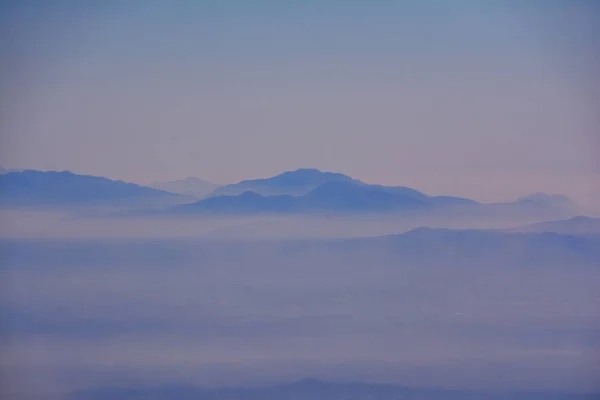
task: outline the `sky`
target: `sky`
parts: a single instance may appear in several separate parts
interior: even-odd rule
[[[599,98],[595,37],[600,8],[590,0],[472,1],[240,1],[147,1],[143,2],[7,0],[0,7],[0,160],[2,167],[66,170],[142,183],[197,177],[218,183],[229,183],[307,167],[344,173],[368,182],[410,186],[428,193],[462,195],[481,200],[506,200],[537,191],[567,194],[583,205],[600,204],[600,142],[596,109]]]

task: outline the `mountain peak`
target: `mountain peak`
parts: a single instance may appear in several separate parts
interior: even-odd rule
[[[315,168],[297,168],[299,169],[284,172],[284,174],[287,173],[308,173],[321,174],[328,173]]]
[[[317,169],[307,168],[303,168],[291,171],[287,171],[269,178],[265,178],[245,180],[235,184],[227,185],[216,190],[212,195],[238,195],[246,191],[252,191],[266,196],[273,195],[287,195],[300,196],[306,194],[320,186],[326,183],[333,182],[349,182],[358,183],[360,182],[346,175],[339,173],[321,171]]]
[[[326,172],[315,169],[304,168],[293,171],[288,171],[273,177],[270,180],[279,184],[285,184],[294,186],[299,185],[315,184],[318,186],[322,184],[334,181],[339,182],[339,181],[350,182],[354,181],[354,179],[344,174],[331,172]]]
[[[528,205],[542,206],[542,207],[554,209],[560,209],[566,211],[572,211],[577,208],[576,204],[570,199],[564,195],[541,193],[543,192],[538,192],[522,197],[516,201],[518,203]]]
[[[555,194],[549,194],[541,192],[536,192],[520,198],[517,200],[520,201],[544,202],[548,203],[550,202],[555,203],[560,202],[564,203],[568,203],[573,202],[569,198],[563,195]]]

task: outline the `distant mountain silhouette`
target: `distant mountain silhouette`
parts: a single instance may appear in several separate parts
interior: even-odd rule
[[[107,178],[75,174],[68,171],[57,172],[51,171],[24,170],[19,172],[10,172],[0,176],[0,206],[54,206],[88,204],[103,202],[155,198],[166,198],[176,196],[174,194],[126,182],[111,180]]]
[[[235,196],[250,191],[266,196],[275,195],[289,195],[298,196],[306,194],[323,184],[331,182],[351,182],[358,183],[360,182],[348,176],[339,173],[323,172],[316,169],[308,169],[297,169],[299,170],[285,172],[270,178],[247,180],[234,184],[226,185],[216,190],[212,196],[226,195]]]
[[[389,211],[401,209],[412,209],[425,207],[427,204],[427,198],[421,196],[421,193],[414,191],[395,191],[382,186],[359,184],[352,182],[328,182],[318,187],[304,196],[297,198],[303,211],[346,211],[350,212],[363,211]]]
[[[0,174],[0,205],[7,206],[23,205],[36,206],[85,204],[128,200],[169,198],[174,196],[181,201],[189,201],[184,195],[191,195],[202,200],[154,212],[140,210],[134,214],[163,214],[210,213],[214,214],[307,213],[372,213],[395,212],[451,212],[454,216],[467,215],[473,216],[490,215],[535,215],[547,218],[559,218],[573,215],[574,204],[566,197],[539,193],[508,203],[482,204],[469,199],[449,196],[429,196],[419,191],[408,187],[368,184],[339,173],[323,172],[313,169],[298,169],[269,178],[243,181],[237,184],[223,186],[206,195],[216,185],[194,178],[158,184],[153,188],[97,177],[75,174],[71,172],[46,172],[33,170],[11,171]]]
[[[574,235],[579,234],[600,234],[600,218],[594,218],[586,216],[578,216],[569,219],[543,222],[527,225],[511,229],[511,231],[526,232],[551,232]]]
[[[392,257],[414,265],[453,266],[471,265],[480,268],[502,268],[507,266],[540,267],[588,266],[596,268],[600,263],[600,236],[575,236],[552,233],[520,233],[495,230],[467,230],[435,229],[423,227],[401,234],[371,238],[347,239],[337,243],[340,253],[375,254],[380,255],[388,260]]]
[[[536,217],[541,219],[566,218],[576,215],[577,205],[571,200],[565,196],[561,195],[550,195],[542,193],[536,193],[518,199],[511,202],[482,204],[478,207],[472,209],[476,216],[481,215],[508,216],[519,217],[519,216],[528,217]]]
[[[311,212],[344,212],[348,213],[365,212],[381,212],[411,210],[421,210],[439,206],[462,205],[477,205],[476,201],[448,196],[430,197],[416,190],[405,187],[393,187],[367,184],[344,175],[307,169],[283,173],[272,178],[252,181],[244,181],[239,184],[226,186],[219,189],[210,197],[195,203],[178,206],[172,210],[178,213],[190,212],[231,213],[288,213]],[[223,191],[235,192],[242,188],[247,188],[240,195],[218,195]],[[265,192],[286,194],[264,195]],[[314,187],[304,194],[298,194]]]
[[[177,213],[193,212],[224,213],[240,214],[253,213],[268,213],[297,212],[301,210],[299,200],[289,195],[264,196],[250,191],[248,191],[236,196],[218,196],[212,197],[190,204],[186,204],[175,207],[171,210]]]
[[[283,195],[265,196],[249,191],[236,196],[217,196],[208,198],[195,203],[178,206],[172,209],[173,212],[208,213],[230,213],[234,214],[261,213],[291,213],[324,212],[378,212],[405,209],[412,209],[425,207],[428,203],[411,197],[398,195],[379,189],[374,189],[368,186],[349,185],[333,183],[323,185],[303,196],[296,197],[289,195]]]
[[[152,188],[178,194],[190,196],[200,199],[210,194],[222,186],[220,185],[205,181],[198,178],[191,177],[182,180],[163,182],[156,183],[151,185]]]
[[[573,210],[577,207],[569,198],[563,195],[552,195],[538,192],[521,198],[515,202],[519,204],[540,207],[560,209],[567,210]]]
[[[264,387],[232,388],[216,388],[212,389],[195,387],[190,385],[170,385],[152,387],[126,388],[100,388],[79,391],[71,394],[67,399],[74,400],[106,400],[153,399],[186,400],[190,399],[205,400],[366,400],[395,400],[399,399],[416,400],[474,400],[478,399],[501,400],[590,400],[596,398],[596,394],[571,394],[547,392],[509,392],[473,391],[454,389],[422,388],[413,388],[383,384],[355,383],[332,383],[315,380],[305,380],[290,384]]]
[[[283,241],[280,246],[275,246],[273,241],[257,241],[251,242],[231,241],[221,242],[218,246],[209,238],[192,242],[185,241],[178,244],[171,241],[162,242],[150,241],[133,246],[128,241],[117,246],[110,242],[76,242],[67,248],[54,246],[51,242],[41,245],[34,242],[0,241],[0,252],[10,265],[25,265],[60,258],[60,265],[99,264],[110,264],[124,259],[146,265],[160,265],[166,259],[181,262],[203,259],[217,259],[227,261],[247,259],[257,263],[263,263],[273,259],[293,261],[299,265],[325,259],[332,263],[354,260],[361,265],[388,265],[392,268],[423,267],[468,267],[480,270],[512,267],[533,268],[600,268],[600,235],[576,236],[552,233],[521,233],[491,230],[463,230],[418,228],[402,234],[352,239],[305,239],[294,241]]]

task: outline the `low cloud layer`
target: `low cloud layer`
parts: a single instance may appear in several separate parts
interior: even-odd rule
[[[425,232],[420,247],[409,251],[405,237],[393,245],[380,243],[381,239],[363,239],[356,241],[314,241],[130,240],[16,240],[2,242],[3,267],[2,314],[2,365],[13,390],[33,387],[51,392],[114,385],[144,385],[168,383],[220,386],[285,382],[306,378],[352,381],[386,382],[413,386],[500,389],[588,391],[597,389],[600,330],[598,318],[600,272],[596,264],[598,239],[540,240],[540,234],[526,235],[510,234],[510,247],[501,239],[493,239],[498,245],[482,252],[477,243],[486,243],[485,235],[454,241],[434,230]],[[524,237],[533,239],[539,246],[519,246]],[[554,264],[547,256],[563,258]],[[425,254],[434,247],[439,254]]]

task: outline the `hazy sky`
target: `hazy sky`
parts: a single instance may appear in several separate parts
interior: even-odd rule
[[[1,166],[17,168],[63,169],[144,183],[195,176],[220,183],[271,175],[294,168],[309,167],[342,172],[370,182],[411,186],[431,193],[466,195],[485,200],[509,198],[537,190],[567,193],[582,203],[600,202],[598,183],[598,150],[596,30],[600,11],[593,1],[464,1],[442,2],[404,1],[164,1],[134,2],[4,1],[0,16]]]

